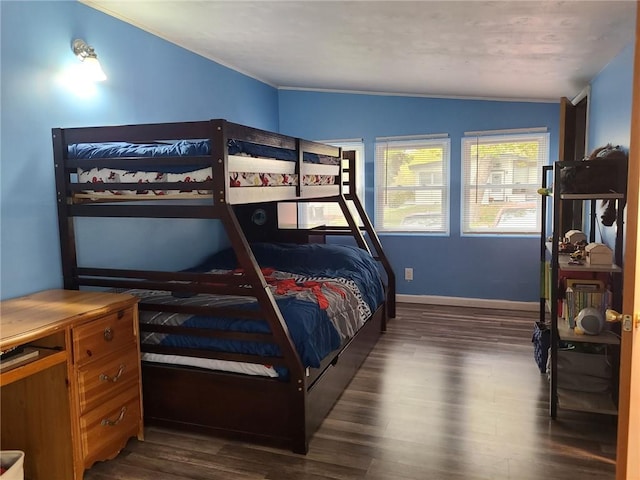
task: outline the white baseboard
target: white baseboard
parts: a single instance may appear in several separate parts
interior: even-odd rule
[[[475,298],[453,297],[422,295],[396,294],[396,302],[453,306],[460,306],[482,308],[503,309],[525,311],[539,311],[539,302],[534,302],[512,301],[506,300],[484,299]]]

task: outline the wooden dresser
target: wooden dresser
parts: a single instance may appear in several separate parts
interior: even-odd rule
[[[24,346],[39,352],[22,363],[2,368],[0,375],[1,449],[6,450],[21,450],[25,452],[25,478],[36,480],[82,480],[84,470],[98,461],[115,457],[132,436],[143,441],[143,432],[137,299],[131,295],[67,290],[48,290],[0,303],[0,350],[5,351],[15,346]]]

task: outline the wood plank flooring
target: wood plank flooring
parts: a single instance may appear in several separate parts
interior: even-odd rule
[[[311,441],[309,453],[305,456],[279,449],[154,427],[145,428],[146,440],[142,442],[132,439],[116,459],[94,465],[85,475],[85,480],[269,479],[318,480],[336,479],[347,480],[543,480],[613,480],[615,476],[615,447],[616,417],[560,411],[556,421],[548,417],[548,383],[534,363],[531,335],[537,313],[427,305],[399,304],[398,315]]]

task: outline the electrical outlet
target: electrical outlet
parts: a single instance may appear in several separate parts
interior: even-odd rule
[[[413,268],[405,268],[405,280],[409,281],[413,280]]]

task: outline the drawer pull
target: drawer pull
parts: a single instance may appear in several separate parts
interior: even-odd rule
[[[116,420],[111,420],[107,418],[106,418],[101,421],[101,425],[104,426],[115,426],[123,420],[125,413],[127,409],[126,406],[123,406],[120,411],[120,413]]]
[[[105,373],[101,373],[99,376],[99,380],[102,381],[106,381],[117,382],[123,373],[125,369],[125,364],[120,364],[118,371],[115,376],[111,377]]]
[[[104,331],[104,337],[105,341],[111,341],[113,338],[113,332],[111,328],[110,327],[106,327]]]

